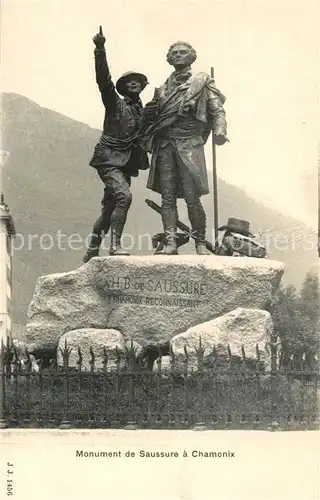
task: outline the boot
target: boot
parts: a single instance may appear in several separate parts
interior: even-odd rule
[[[88,246],[87,251],[82,260],[83,263],[87,263],[90,259],[99,255],[99,249],[102,239],[100,235],[93,233],[91,235],[90,242]]]
[[[199,243],[197,244],[196,245],[196,253],[199,255],[211,255],[212,253],[207,249],[205,244],[203,243]]]
[[[97,250],[90,250],[88,249],[82,260],[83,263],[87,263],[90,259],[99,255],[99,251]]]
[[[199,255],[211,255],[211,252],[207,249],[205,241],[205,228],[201,228],[194,231],[196,237],[195,238],[195,243],[196,253]]]
[[[130,253],[124,249],[123,249],[120,245],[116,247],[110,247],[109,251],[109,255],[112,256],[130,256]]]
[[[127,251],[125,250],[121,247],[121,237],[124,224],[122,220],[118,219],[112,221],[111,239],[111,243],[109,251],[109,255],[112,256],[128,256],[131,254]]]
[[[206,231],[206,215],[202,205],[199,198],[192,201],[187,202],[188,214],[191,225],[192,231],[192,235],[195,241],[195,247],[197,255],[210,255],[211,253],[206,247],[206,237],[205,239]]]
[[[166,243],[163,249],[158,252],[157,251],[157,255],[177,255],[177,251],[176,234],[176,228],[169,228],[169,229],[165,231],[166,237],[165,239]]]

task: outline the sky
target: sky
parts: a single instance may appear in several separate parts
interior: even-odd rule
[[[42,105],[97,128],[102,128],[103,110],[94,76],[92,36],[103,26],[109,64],[115,81],[123,72],[133,69],[146,73],[150,83],[141,96],[144,103],[152,98],[155,87],[163,83],[172,70],[166,61],[167,48],[176,40],[186,40],[194,46],[198,55],[192,71],[209,71],[214,65],[216,85],[227,96],[226,107],[230,143],[217,149],[217,168],[219,177],[239,187],[268,206],[298,218],[313,226],[317,224],[319,113],[319,29],[319,0],[91,0],[2,0],[1,58],[2,62],[1,81],[3,91],[19,93]],[[212,165],[209,145],[206,149],[208,168]]]

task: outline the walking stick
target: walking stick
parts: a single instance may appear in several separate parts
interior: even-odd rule
[[[217,181],[216,158],[216,147],[215,143],[214,130],[212,132],[212,151],[213,173],[213,208],[214,214],[213,213],[214,236],[214,242],[213,246],[215,250],[218,245],[218,198]],[[211,67],[211,78],[214,79],[214,69],[215,68]]]
[[[319,147],[318,160],[318,238],[317,242],[318,256],[320,259],[320,149]]]

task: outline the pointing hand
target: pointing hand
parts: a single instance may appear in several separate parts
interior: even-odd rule
[[[99,32],[93,37],[93,41],[95,44],[97,48],[102,48],[104,45],[106,40],[103,34],[102,27],[101,25],[99,28]]]

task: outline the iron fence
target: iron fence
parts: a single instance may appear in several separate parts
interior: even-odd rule
[[[53,358],[47,366],[41,359],[35,364],[27,350],[23,356],[9,343],[1,343],[0,364],[0,428],[13,427],[73,428],[180,429],[258,429],[281,430],[310,429],[318,428],[319,417],[318,404],[320,391],[318,366],[302,355],[298,362],[289,356],[285,356],[275,336],[270,342],[269,359],[261,361],[258,347],[255,361],[247,358],[244,347],[240,358],[233,357],[229,347],[227,356],[222,360],[215,349],[209,359],[200,341],[192,360],[186,346],[183,356],[178,359],[170,348],[169,356],[164,357],[159,346],[158,358],[153,365],[139,362],[133,343],[123,353],[116,349],[113,360],[105,347],[99,368],[95,353],[91,347],[89,359],[84,362],[84,353],[78,348],[76,366],[70,366],[70,355],[73,349],[65,343],[64,348],[60,350],[61,362]],[[281,363],[281,359],[286,359],[286,364]],[[169,366],[164,359],[169,359]]]

